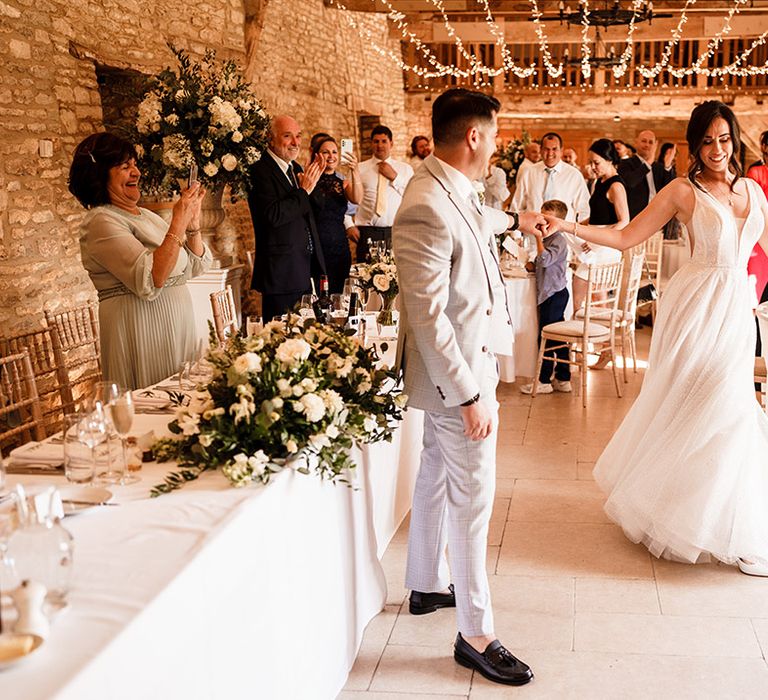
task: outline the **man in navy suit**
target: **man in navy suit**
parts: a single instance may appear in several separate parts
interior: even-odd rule
[[[325,273],[325,265],[313,215],[309,197],[325,167],[324,159],[320,156],[308,165],[305,172],[295,161],[301,145],[301,130],[295,119],[285,114],[275,118],[272,124],[269,145],[259,161],[251,167],[248,201],[255,233],[255,257],[252,288],[262,293],[262,315],[266,321],[285,313],[299,301],[303,294],[311,292],[311,280]]]

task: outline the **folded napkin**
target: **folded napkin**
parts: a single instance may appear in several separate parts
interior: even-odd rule
[[[60,468],[63,469],[63,444],[52,444],[48,442],[36,442],[32,441],[11,451],[9,458],[8,471],[12,472],[16,466],[26,468],[32,466],[39,467],[43,471]]]
[[[134,404],[137,409],[144,408],[149,408],[160,409],[169,407],[171,402],[168,393],[165,391],[148,389],[146,390],[139,390],[132,392]]]

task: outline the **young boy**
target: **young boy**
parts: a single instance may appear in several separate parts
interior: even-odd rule
[[[545,236],[537,229],[535,233],[537,250],[535,268],[540,334],[543,327],[554,322],[564,321],[564,314],[569,298],[566,282],[566,272],[568,253],[568,246],[564,235],[560,232],[555,232]],[[571,392],[570,373],[570,364],[556,363],[546,357],[553,357],[551,352],[545,354],[540,373],[537,394],[546,394],[555,391]],[[563,219],[567,214],[567,205],[560,200],[549,200],[543,203],[541,211]],[[568,360],[570,348],[564,347],[552,352],[559,358]],[[530,383],[519,387],[522,393],[531,394],[534,384]],[[547,341],[547,346],[557,344],[552,341]],[[553,365],[555,377],[552,381]]]

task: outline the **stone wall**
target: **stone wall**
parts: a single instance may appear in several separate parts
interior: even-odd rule
[[[86,135],[104,127],[96,72],[96,64],[153,74],[173,61],[165,42],[169,40],[199,57],[210,47],[245,64],[244,36],[246,17],[243,0],[209,0],[191,3],[181,0],[65,0],[0,0],[0,122],[0,321],[5,335],[42,326],[44,308],[66,308],[94,297],[92,287],[80,264],[77,234],[84,212],[67,190],[67,174],[73,148]],[[324,7],[323,0],[275,0],[266,4],[260,41],[250,64],[256,89],[270,112],[289,111],[298,118],[307,133],[322,129],[340,136],[355,135],[358,114],[380,114],[395,132],[397,153],[405,152],[404,98],[400,71],[389,61],[378,56],[344,23],[338,11]],[[231,208],[231,223],[241,235],[242,249],[253,246],[247,207],[242,202]],[[399,44],[388,36],[384,16],[365,14],[361,20],[396,50]],[[52,144],[52,157],[40,157],[40,140]]]

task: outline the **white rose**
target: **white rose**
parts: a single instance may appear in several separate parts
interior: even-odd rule
[[[363,428],[368,433],[374,432],[377,426],[377,423],[375,419],[369,416],[364,419]]]
[[[290,454],[294,454],[298,452],[298,445],[293,439],[289,439],[285,444],[286,449]]]
[[[235,359],[233,366],[238,374],[245,375],[252,372],[260,372],[262,367],[260,356],[252,352],[246,352]]]
[[[300,403],[304,406],[304,414],[309,422],[319,422],[325,415],[326,411],[324,402],[318,395],[310,393],[311,394],[306,394],[300,399]]]
[[[382,274],[376,274],[373,279],[373,283],[375,288],[379,291],[384,292],[388,291],[390,287],[390,282],[386,275]]]
[[[227,153],[221,158],[221,162],[224,169],[230,172],[234,170],[237,166],[238,162],[237,158],[233,154]]]
[[[243,138],[243,134],[239,130],[235,130],[237,131],[234,131],[231,138],[234,143],[238,143],[242,142]]]
[[[208,162],[203,168],[203,172],[209,177],[215,176],[218,172],[219,168],[212,162]]]
[[[305,340],[298,338],[292,338],[284,341],[278,346],[275,353],[278,360],[285,365],[297,364],[305,360],[309,357],[311,351],[311,347]]]

